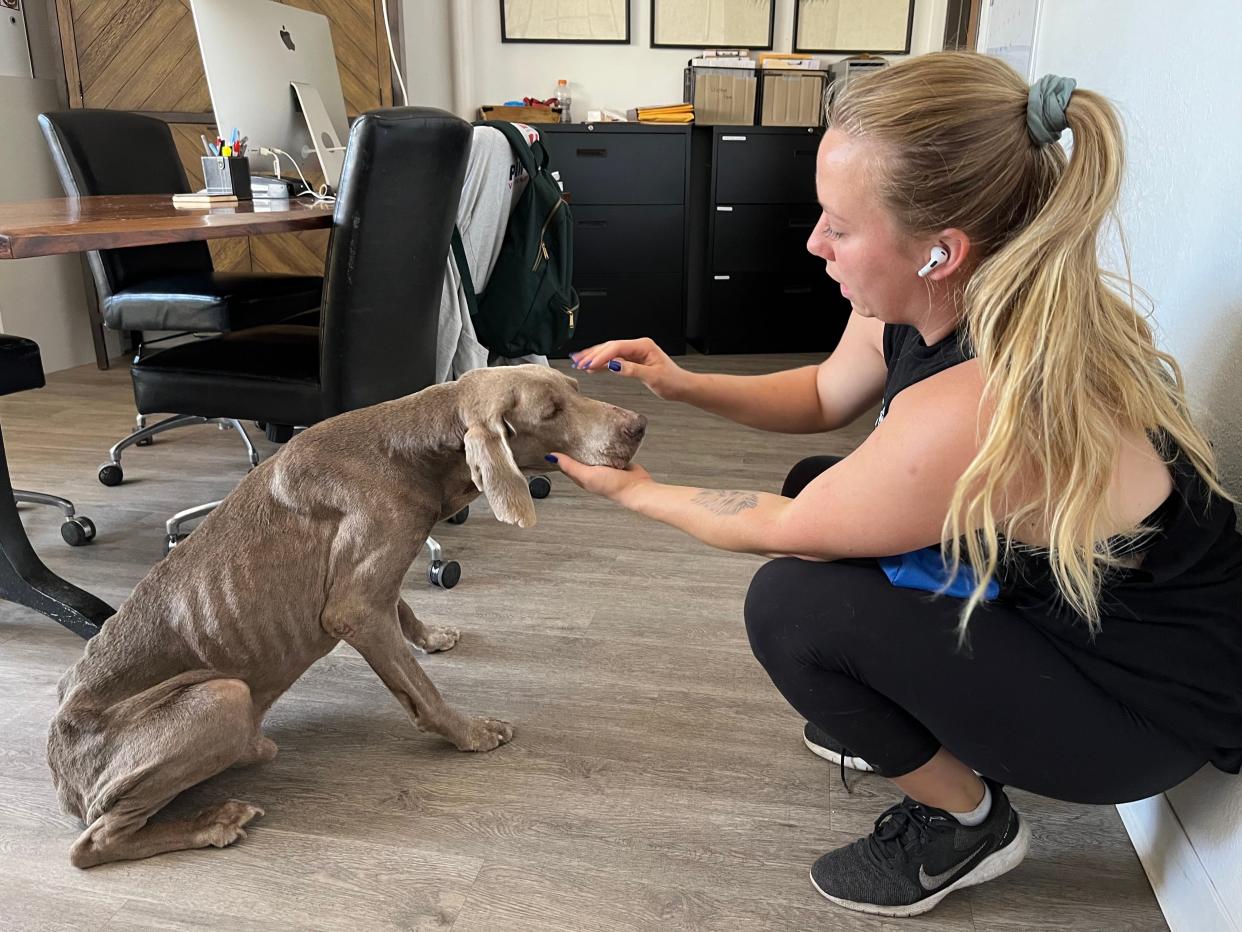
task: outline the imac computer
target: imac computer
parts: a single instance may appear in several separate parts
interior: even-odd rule
[[[236,128],[246,140],[252,170],[265,173],[272,171],[271,157],[258,155],[260,146],[285,151],[304,172],[317,166],[333,190],[339,185],[348,126],[338,70],[327,17],[268,0],[191,0],[191,6],[219,135],[226,137]],[[296,174],[285,159],[281,159],[281,175]]]

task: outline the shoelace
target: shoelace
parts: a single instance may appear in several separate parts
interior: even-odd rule
[[[867,836],[865,849],[873,863],[878,866],[900,859],[904,859],[907,850],[915,843],[924,844],[929,841],[932,833],[943,820],[923,805],[907,797],[897,804],[884,811],[875,821],[873,834]]]

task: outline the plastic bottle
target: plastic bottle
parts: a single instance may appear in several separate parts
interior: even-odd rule
[[[555,97],[561,112],[560,122],[564,123],[572,123],[571,110],[572,101],[568,85],[567,79],[558,79]]]

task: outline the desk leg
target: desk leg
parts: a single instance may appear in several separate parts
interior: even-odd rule
[[[46,615],[84,638],[93,637],[107,618],[114,614],[115,610],[98,598],[58,577],[42,563],[32,549],[18,515],[4,451],[3,438],[0,434],[0,598],[27,606]]]

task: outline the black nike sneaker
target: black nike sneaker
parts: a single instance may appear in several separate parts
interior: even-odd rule
[[[984,778],[992,793],[992,808],[982,825],[966,827],[944,810],[928,807],[907,798],[884,812],[876,821],[873,833],[851,844],[822,855],[811,868],[811,879],[817,890],[829,900],[855,911],[897,917],[911,916],[928,911],[952,891],[994,879],[1020,864],[1029,847],[1030,829],[1012,807],[1000,783]]]
[[[863,772],[873,772],[874,768],[867,761],[854,755],[839,742],[825,731],[812,723],[807,722],[804,727],[804,743],[812,753],[835,764]]]

